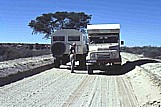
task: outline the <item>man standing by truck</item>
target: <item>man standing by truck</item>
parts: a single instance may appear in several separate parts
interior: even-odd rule
[[[76,58],[76,43],[73,43],[70,48],[70,55],[71,69],[71,73],[74,73],[74,69]]]

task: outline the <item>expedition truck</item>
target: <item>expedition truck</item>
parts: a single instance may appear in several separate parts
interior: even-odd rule
[[[120,47],[120,24],[99,24],[95,25],[87,25],[87,31],[89,39],[89,49],[88,56],[86,58],[88,74],[92,74],[93,72],[94,67],[107,66],[107,65],[117,67],[121,66],[121,62]],[[121,44],[123,44],[123,41],[121,41]]]
[[[86,57],[88,52],[87,39],[87,35],[82,33],[82,32],[79,31],[74,29],[61,29],[63,30],[58,30],[51,34],[51,50],[52,54],[55,59],[54,60],[54,66],[58,69],[61,64],[65,65],[68,61],[69,63],[70,46],[74,43],[76,43],[76,60],[79,61],[79,66],[83,68],[86,66]]]

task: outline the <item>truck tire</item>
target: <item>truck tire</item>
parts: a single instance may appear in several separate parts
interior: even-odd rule
[[[55,42],[57,43],[52,44],[51,49],[51,51],[54,57],[61,56],[65,53],[66,47],[64,43],[60,42]]]
[[[82,55],[82,57],[79,62],[79,65],[81,69],[85,69],[86,67],[86,55]]]
[[[93,66],[91,65],[87,65],[88,74],[93,74]]]
[[[54,60],[54,64],[55,68],[59,68],[60,66],[60,60],[61,59],[57,58]]]
[[[69,56],[67,55],[63,55],[62,60],[62,64],[65,65],[66,65],[66,63],[70,61],[69,58]]]

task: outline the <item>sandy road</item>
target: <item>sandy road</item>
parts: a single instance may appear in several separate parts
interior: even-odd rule
[[[81,106],[94,107],[135,107],[139,104],[138,103],[132,88],[125,76],[117,76],[95,75],[88,75],[86,71],[76,71],[76,73],[71,75],[70,70],[62,69],[56,69],[54,68],[52,69],[39,74],[22,80],[2,87],[0,89],[0,106],[3,107],[11,106],[19,107],[30,106],[34,106],[41,107],[39,106],[58,107],[62,106],[65,107],[70,106],[77,107]]]
[[[160,104],[158,98],[160,98],[160,92],[154,87],[152,87],[150,82],[145,79],[143,79],[147,77],[142,69],[137,67],[137,69],[133,69],[135,75],[128,76],[132,74],[111,75],[99,73],[103,71],[97,70],[94,71],[95,75],[88,75],[86,71],[76,70],[75,73],[70,74],[70,70],[66,69],[58,69],[54,68],[43,72],[39,74],[29,77],[11,84],[0,87],[0,107],[83,107],[122,107],[141,107],[139,106],[148,107],[153,107],[152,103]],[[153,98],[151,104],[150,99],[146,99],[148,94],[148,98]],[[126,63],[127,59],[124,59],[123,62]],[[154,90],[153,94],[150,93]],[[155,107],[159,107],[158,105]],[[142,75],[139,74],[144,74]]]

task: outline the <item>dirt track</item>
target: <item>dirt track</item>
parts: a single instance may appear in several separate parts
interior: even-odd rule
[[[11,107],[13,106],[18,107],[33,106],[38,107],[42,106],[53,107],[69,107],[67,106],[79,107],[83,106],[90,107],[137,107],[139,106],[152,107],[154,106],[159,107],[160,103],[161,95],[159,90],[147,75],[143,69],[139,66],[132,69],[125,74],[113,75],[106,73],[101,73],[105,71],[95,70],[95,75],[88,75],[86,71],[75,70],[76,73],[70,73],[70,70],[66,69],[58,69],[54,68],[33,76],[24,79],[14,83],[1,87],[0,88],[0,107]],[[124,64],[126,64],[127,58],[123,59]]]

